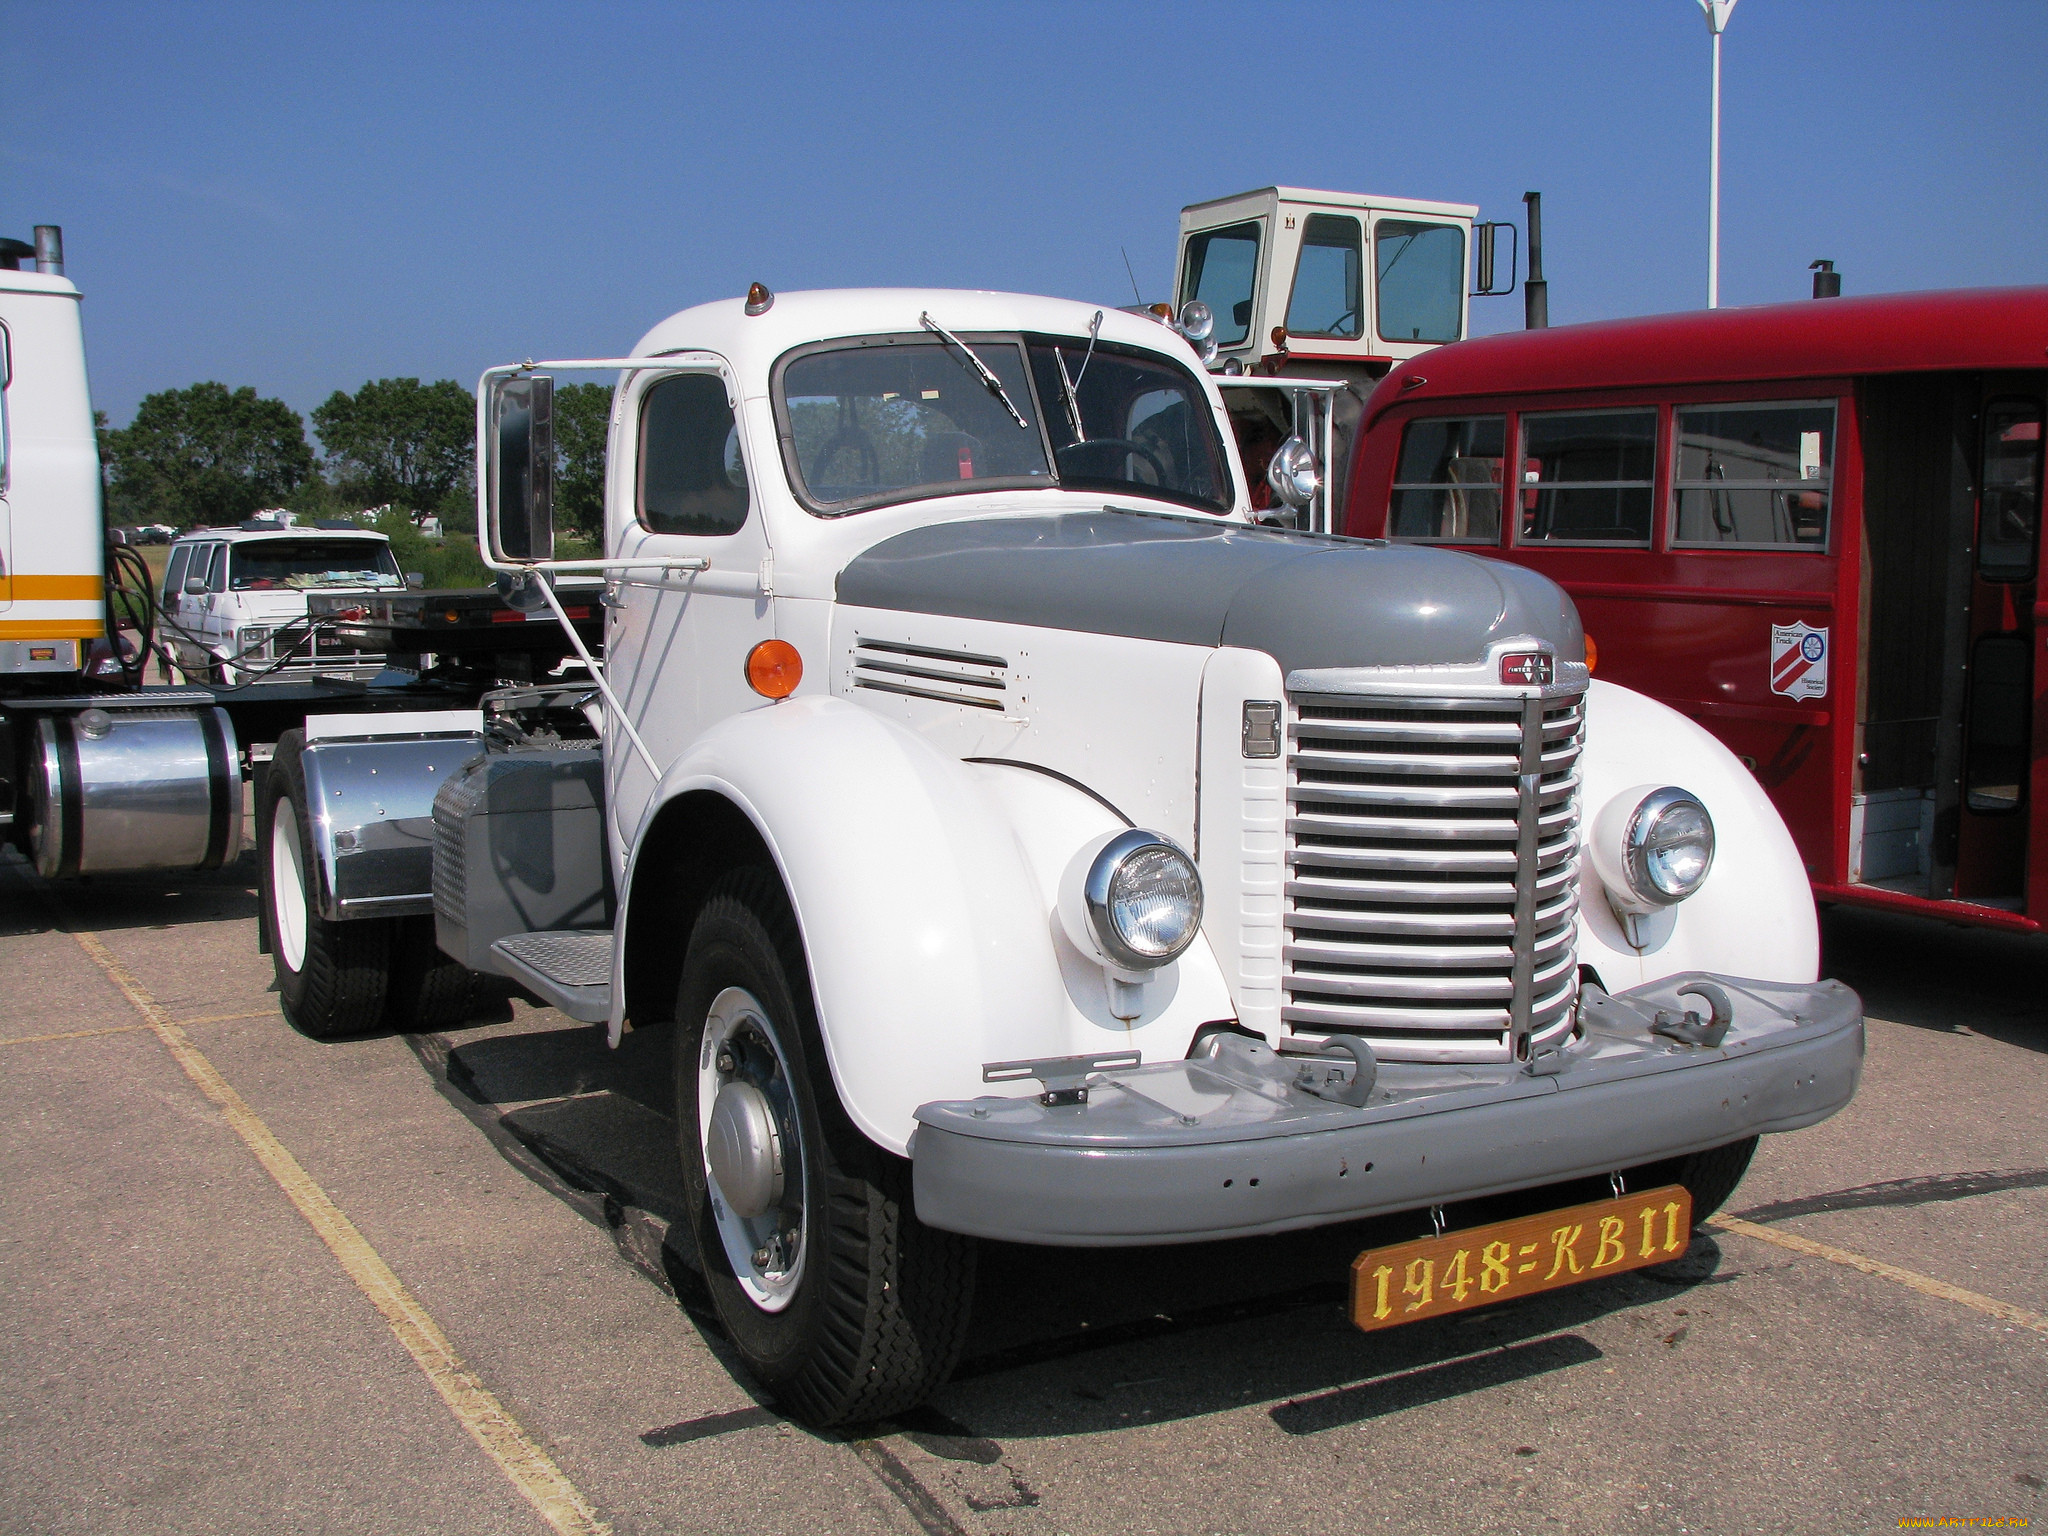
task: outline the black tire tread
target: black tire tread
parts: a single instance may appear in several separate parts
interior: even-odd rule
[[[439,950],[436,942],[434,917],[429,915],[398,919],[393,924],[386,1010],[391,1027],[414,1034],[452,1027],[466,1021],[479,1005],[481,976]]]
[[[293,1027],[311,1038],[323,1039],[375,1030],[384,1020],[390,953],[389,921],[330,922],[309,911],[305,962],[297,974],[288,970],[281,948],[273,942],[273,958],[282,1010]],[[312,858],[304,776],[300,758],[304,738],[289,732],[279,743],[267,782],[267,800],[261,820],[259,858],[265,862],[264,891],[270,892],[267,867],[277,803],[289,800],[297,817],[302,868],[311,872]]]
[[[949,1375],[965,1342],[974,1284],[976,1246],[971,1239],[925,1227],[915,1216],[908,1163],[874,1146],[852,1124],[839,1104],[827,1072],[813,1071],[811,1088],[826,1143],[817,1164],[824,1183],[826,1220],[815,1254],[826,1264],[817,1338],[789,1370],[757,1370],[786,1412],[812,1426],[827,1427],[886,1418],[922,1403]],[[701,909],[691,948],[711,924],[729,924],[754,931],[778,961],[797,1001],[797,1028],[806,1061],[821,1067],[826,1058],[811,1006],[808,973],[796,920],[777,877],[768,868],[748,867],[731,872],[714,887]],[[708,1273],[724,1263],[722,1245],[707,1219],[698,1226],[699,1246]]]
[[[1759,1137],[1751,1137],[1693,1154],[1681,1160],[1677,1181],[1684,1185],[1692,1197],[1694,1222],[1697,1226],[1719,1210],[1733,1194],[1747,1170],[1758,1145]]]

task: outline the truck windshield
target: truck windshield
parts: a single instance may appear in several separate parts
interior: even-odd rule
[[[1386,341],[1442,343],[1459,339],[1464,288],[1464,237],[1457,225],[1380,219],[1374,229],[1379,336]]]
[[[1230,509],[1232,494],[1224,453],[1206,396],[1192,376],[1166,359],[1133,348],[1075,338],[968,335],[960,339],[997,378],[1028,424],[1023,428],[947,342],[876,337],[808,349],[789,358],[777,372],[775,403],[791,484],[812,512],[834,515],[920,497],[976,490],[1061,486],[1145,496],[1218,512]],[[1063,360],[1079,414],[1078,433],[1059,369]]]
[[[229,580],[232,590],[300,589],[343,586],[399,586],[404,584],[388,544],[362,539],[278,539],[237,545],[230,551]]]
[[[1242,344],[1250,330],[1261,224],[1251,221],[1189,235],[1184,258],[1181,303],[1199,299],[1210,307],[1215,318],[1214,338],[1220,348]]]

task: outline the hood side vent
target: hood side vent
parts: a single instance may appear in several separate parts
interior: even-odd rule
[[[1000,657],[901,642],[859,638],[855,644],[852,687],[966,706],[999,714],[1006,712],[1009,661]]]

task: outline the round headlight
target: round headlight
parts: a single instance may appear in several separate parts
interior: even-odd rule
[[[1669,786],[1653,791],[1639,803],[1629,820],[1623,842],[1624,873],[1634,895],[1657,906],[1673,905],[1696,892],[1710,871],[1716,842],[1711,817],[1702,803],[1684,790]]]
[[[1200,929],[1203,905],[1200,878],[1191,860],[1176,846],[1153,833],[1133,829],[1117,835],[1095,855],[1082,888],[1090,929],[1105,955],[1116,964],[1138,971],[1155,969],[1175,959],[1192,944]]]
[[[1300,509],[1312,502],[1320,486],[1320,472],[1313,449],[1302,438],[1290,436],[1275,453],[1268,467],[1267,478],[1270,489],[1289,507]]]
[[[1212,335],[1214,325],[1214,317],[1211,309],[1204,301],[1190,300],[1180,307],[1178,328],[1187,339],[1198,346]]]

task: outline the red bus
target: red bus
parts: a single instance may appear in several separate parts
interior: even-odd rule
[[[2044,406],[2048,406],[2048,287],[1829,299],[1527,331],[1455,343],[1399,363],[1375,388],[1363,412],[1342,527],[1353,535],[1448,545],[1525,564],[1559,581],[1580,607],[1597,675],[1659,698],[1716,733],[1751,769],[1785,816],[1820,900],[1914,911],[1986,926],[2038,932],[2048,916],[2048,798],[2048,666],[2034,661],[2048,628],[2039,592]]]

